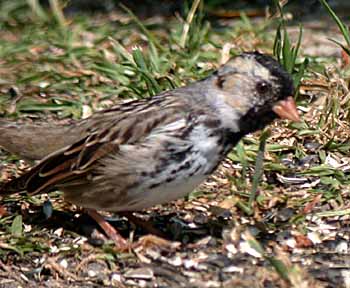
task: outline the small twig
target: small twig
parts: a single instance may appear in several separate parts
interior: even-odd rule
[[[273,13],[270,17],[270,19],[275,19],[283,17],[283,7],[287,4],[289,0],[276,0],[274,1],[276,8],[277,6],[277,9],[274,14]]]
[[[159,50],[164,52],[165,50],[165,48],[161,45],[157,39],[144,25],[130,9],[126,6],[121,3],[119,5],[125,12],[129,14],[129,15],[132,19],[139,27],[141,30],[146,36]]]
[[[58,0],[49,0],[50,7],[52,11],[54,17],[61,29],[64,29],[66,26],[66,21],[64,15],[60,6],[58,2]]]
[[[195,0],[193,3],[191,8],[187,16],[187,18],[183,28],[183,30],[180,41],[180,47],[184,48],[186,43],[186,41],[190,27],[194,17],[194,15],[200,3],[200,0]]]
[[[22,285],[26,284],[25,283],[25,282],[21,277],[16,274],[18,273],[13,272],[10,268],[10,267],[6,265],[0,260],[0,269],[4,270],[7,274],[7,277],[10,278],[11,278],[17,281]]]
[[[221,50],[220,65],[222,65],[226,63],[230,58],[230,53],[231,49],[236,47],[236,45],[232,43],[225,43],[222,48]]]
[[[350,209],[342,209],[344,210],[327,211],[320,212],[312,214],[314,215],[312,216],[321,217],[329,217],[342,216],[349,215],[350,213]]]
[[[38,0],[27,0],[27,2],[33,12],[36,16],[37,17],[43,21],[47,21],[47,16],[45,12],[42,8]]]
[[[75,281],[79,281],[80,280],[79,277],[78,277],[72,273],[68,271],[57,263],[53,258],[48,258],[45,267],[50,268],[55,271],[59,273],[64,279],[68,279],[70,278]]]
[[[102,262],[101,259],[105,259],[107,257],[103,254],[92,254],[85,258],[76,266],[75,270],[78,271],[79,271],[86,265],[90,262],[95,261],[97,262],[98,261]]]

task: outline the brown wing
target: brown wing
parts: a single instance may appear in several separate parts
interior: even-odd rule
[[[29,194],[34,194],[47,192],[53,189],[56,185],[70,182],[86,174],[94,168],[97,161],[109,154],[116,153],[119,149],[119,145],[126,144],[139,143],[155,128],[177,120],[176,118],[183,117],[186,107],[177,101],[175,97],[164,97],[149,101],[131,102],[132,109],[128,109],[127,104],[98,113],[96,116],[81,122],[88,127],[84,136],[80,140],[73,144],[57,151],[49,155],[40,162],[29,171],[18,178],[6,183],[0,187],[0,194],[9,194],[26,190]]]
[[[26,190],[29,194],[34,194],[51,190],[56,184],[72,180],[80,175],[88,172],[93,167],[93,163],[108,153],[118,150],[118,144],[109,142],[101,142],[93,138],[97,138],[98,134],[93,134],[87,136],[76,143],[59,151],[55,152],[48,156],[26,173],[19,177],[3,185],[0,189],[0,194],[8,194]]]

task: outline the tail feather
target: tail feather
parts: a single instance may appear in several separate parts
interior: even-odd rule
[[[84,126],[74,125],[67,126],[59,125],[54,126],[47,124],[38,125],[32,124],[20,124],[9,122],[5,120],[0,120],[0,147],[27,160],[40,160],[44,159],[49,155],[64,148],[64,147],[69,146],[79,140],[86,129]],[[19,177],[11,180],[5,183],[0,183],[0,196],[10,195],[15,193],[27,191],[29,183],[39,185],[40,179],[41,179],[40,172],[42,167],[41,162]],[[46,192],[47,189],[40,189],[41,193]],[[30,180],[34,177],[33,181]]]
[[[29,160],[39,160],[55,151],[60,149],[73,143],[80,137],[79,131],[71,129],[69,126],[54,126],[46,124],[45,125],[23,124],[17,124],[1,120],[0,121],[0,146],[6,150],[23,158]]]

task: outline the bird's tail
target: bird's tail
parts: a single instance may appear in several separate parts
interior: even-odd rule
[[[29,160],[37,160],[41,159],[55,151],[73,143],[79,136],[79,133],[73,133],[68,126],[54,126],[47,124],[40,125],[34,124],[20,124],[9,122],[4,120],[0,120],[0,146],[6,150],[23,158]]]

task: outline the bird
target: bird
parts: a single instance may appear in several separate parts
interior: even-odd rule
[[[0,195],[5,196],[13,193],[24,192],[33,195],[58,190],[63,192],[65,200],[84,208],[97,222],[120,248],[128,242],[96,211],[108,211],[118,213],[130,213],[175,200],[185,196],[207,179],[242,137],[263,128],[278,118],[301,121],[293,96],[295,92],[292,78],[272,56],[254,51],[245,52],[233,57],[210,75],[203,79],[189,84],[151,97],[119,103],[109,108],[94,113],[90,117],[67,124],[41,123],[16,123],[6,120],[0,120],[0,147],[27,160],[40,160],[31,169],[18,177],[0,185]]]

